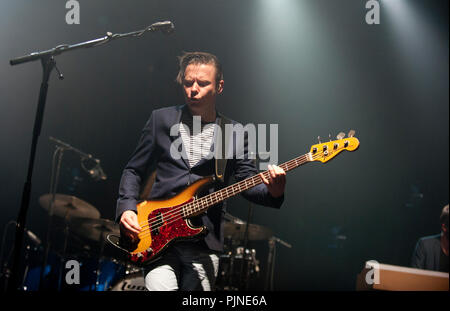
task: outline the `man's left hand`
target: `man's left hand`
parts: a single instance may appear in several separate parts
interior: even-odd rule
[[[261,176],[263,183],[267,186],[269,193],[273,196],[271,197],[277,198],[283,195],[284,193],[286,181],[286,174],[284,170],[278,166],[268,164],[269,179],[265,178],[263,174],[261,172],[260,175]]]

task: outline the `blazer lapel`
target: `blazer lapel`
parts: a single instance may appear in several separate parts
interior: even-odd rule
[[[185,105],[177,106],[177,112],[169,127],[169,129],[173,127],[171,126],[179,126],[183,111],[186,109],[186,104],[183,104]],[[189,165],[187,156],[186,151],[184,147],[184,142],[181,141],[183,147],[181,151],[182,153],[181,159],[182,161],[189,170],[190,166],[191,165]],[[170,137],[172,144],[175,140],[179,139],[181,140],[181,134],[178,127],[177,130],[177,135],[171,136]]]

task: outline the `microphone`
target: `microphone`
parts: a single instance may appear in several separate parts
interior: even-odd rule
[[[43,242],[38,238],[38,236],[31,231],[29,230],[28,230],[25,226],[24,231],[30,240],[38,246]],[[10,221],[7,225],[14,224],[17,226],[17,222],[15,221]]]
[[[170,21],[165,21],[163,22],[159,22],[152,24],[149,28],[154,31],[159,30],[163,32],[165,34],[169,34],[173,33],[175,28],[173,23]]]
[[[93,179],[97,181],[102,180],[106,180],[107,178],[106,174],[105,174],[100,165],[100,160],[96,159],[95,158],[96,165],[91,169],[88,172]]]
[[[25,231],[27,235],[30,239],[31,240],[37,245],[40,245],[41,243],[41,241],[34,233],[27,229],[25,229]]]

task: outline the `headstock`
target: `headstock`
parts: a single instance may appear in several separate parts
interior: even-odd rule
[[[356,131],[352,130],[348,133],[348,137],[346,139],[344,133],[338,133],[337,140],[326,142],[321,142],[319,136],[319,144],[316,144],[311,147],[309,155],[309,161],[319,161],[324,163],[330,160],[339,154],[342,150],[352,151],[356,150],[359,146],[359,139],[353,137]]]

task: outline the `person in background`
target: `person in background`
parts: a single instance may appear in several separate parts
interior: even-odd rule
[[[440,216],[441,232],[440,234],[433,235],[420,238],[417,243],[412,257],[411,264],[413,268],[445,272],[449,272],[449,205],[447,204],[443,209]]]

